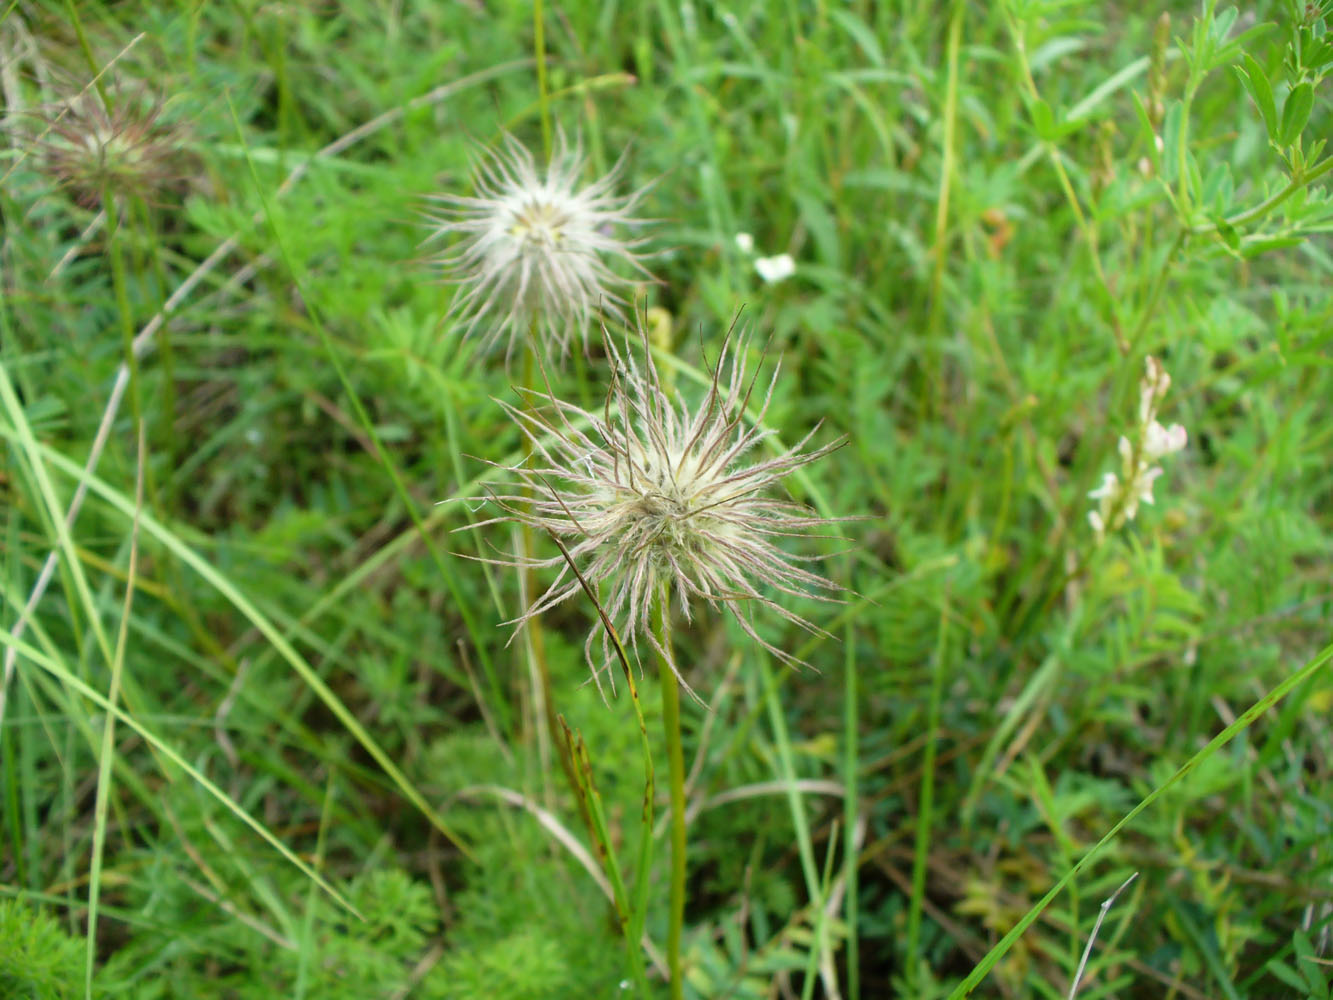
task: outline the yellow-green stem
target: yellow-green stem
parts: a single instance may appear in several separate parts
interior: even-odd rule
[[[545,656],[544,637],[539,619],[533,618],[526,624],[528,644],[539,676],[545,717],[552,744],[556,748],[562,745],[561,733],[552,699],[548,664]],[[536,551],[532,527],[525,522],[521,528],[521,560],[524,564],[521,570],[523,582],[523,598],[530,607],[538,598],[536,571],[528,564]],[[537,349],[537,323],[534,316],[530,339],[524,356],[523,389],[532,391],[535,372],[535,353]],[[524,435],[523,442],[523,458],[525,463],[531,460],[533,443]],[[571,782],[571,787],[575,787],[571,764],[561,755]]]
[[[175,426],[176,405],[174,355],[170,321],[160,325],[155,340],[155,349],[162,371],[162,432],[165,437],[165,452],[167,469],[175,468],[175,458],[178,451]],[[148,261],[157,280],[157,290],[153,293],[154,312],[160,311],[167,292],[168,280],[161,256],[154,217],[147,204],[141,197],[130,201],[130,210],[146,241]],[[174,491],[177,485],[168,480],[160,498],[165,509],[171,508]]]
[[[142,414],[139,387],[137,360],[133,352],[134,329],[129,305],[124,263],[119,243],[117,239],[119,224],[117,209],[109,183],[104,183],[102,189],[103,210],[106,217],[106,249],[112,272],[113,286],[124,341],[125,359],[129,376],[129,390],[135,427],[142,426]],[[108,92],[102,81],[98,64],[85,32],[74,0],[67,0],[66,6],[83,55],[92,75],[92,80],[108,117],[113,113]]]
[[[942,349],[938,342],[942,317],[943,281],[946,263],[949,225],[949,207],[952,176],[955,168],[957,111],[959,86],[959,55],[964,4],[957,2],[954,6],[950,27],[948,47],[948,71],[944,115],[944,133],[935,221],[934,258],[928,319],[930,339],[921,400],[934,407],[942,406],[946,391],[939,385]]]
[[[684,788],[685,776],[680,720],[680,684],[668,656],[662,655],[660,661],[664,728],[668,755],[671,819],[670,829],[671,857],[667,959],[672,1000],[683,1000],[683,984],[681,948],[685,895],[686,855],[685,800]],[[670,652],[669,603],[664,593],[658,597],[658,638],[662,650]]]
[[[123,347],[129,379],[129,393],[135,426],[141,426],[142,414],[138,372],[138,364],[133,345],[135,333],[129,298],[123,255],[118,237],[120,227],[117,206],[109,186],[103,188],[103,207],[106,217],[106,250],[111,268],[113,288],[122,335]]]
[[[1226,225],[1232,228],[1243,226],[1260,219],[1297,192],[1333,170],[1333,155],[1326,158],[1315,166],[1293,175],[1289,183],[1283,188],[1258,205],[1225,220]],[[1210,235],[1218,232],[1221,227],[1215,221],[1189,229],[1189,235]]]
[[[1124,336],[1115,312],[1115,296],[1102,264],[1095,228],[1088,221],[1062,160],[1055,142],[1043,136],[1042,143],[1073,214],[1078,228],[1087,245],[1090,259],[1096,276],[1109,304],[1115,340],[1121,355],[1128,354],[1129,344]],[[1034,104],[1042,100],[1032,73],[1028,57],[1023,29],[1015,18],[1009,17],[1009,26],[1022,74],[1022,81]]]
[[[66,5],[81,51],[92,75],[92,82],[99,96],[108,115],[112,112],[108,93],[102,79],[102,74],[82,24],[78,9],[74,0],[67,0]]]

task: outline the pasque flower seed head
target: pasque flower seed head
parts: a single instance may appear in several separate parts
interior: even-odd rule
[[[428,215],[433,230],[426,242],[457,237],[456,243],[435,257],[447,278],[463,286],[454,308],[467,332],[481,331],[487,346],[505,337],[509,354],[515,342],[534,328],[540,342],[536,347],[545,357],[562,358],[575,335],[585,343],[600,311],[619,318],[631,280],[613,270],[614,263],[645,278],[652,278],[640,261],[639,241],[625,235],[644,224],[633,215],[645,189],[624,196],[615,192],[623,162],[592,184],[582,185],[585,162],[578,142],[572,146],[558,133],[549,166],[541,172],[526,147],[506,134],[501,148],[486,152],[475,167],[472,197],[441,193],[430,197],[437,208]]]
[[[136,196],[150,201],[186,175],[186,165],[179,131],[163,121],[163,105],[131,92],[117,92],[114,110],[109,110],[98,94],[84,93],[51,111],[34,145],[41,161],[61,186],[69,188],[80,203],[90,207],[99,203],[105,194]]]
[[[603,410],[591,413],[548,392],[521,389],[526,407],[503,405],[532,443],[532,462],[509,469],[522,489],[491,497],[504,513],[486,523],[516,520],[555,537],[567,553],[522,564],[557,569],[555,580],[515,623],[521,624],[581,592],[580,576],[596,591],[607,616],[626,643],[636,648],[641,637],[675,665],[649,626],[653,602],[665,598],[689,620],[699,600],[730,613],[749,637],[786,662],[795,658],[759,637],[748,614],[756,604],[809,631],[821,630],[767,596],[769,591],[828,600],[836,585],[802,565],[814,558],[789,555],[776,542],[832,523],[802,505],[774,494],[783,477],[840,447],[842,440],[809,449],[816,427],[797,443],[768,457],[754,455],[756,446],[774,433],[762,426],[778,375],[776,366],[751,423],[745,416],[758,379],[746,373],[747,336],[728,337],[702,400],[696,406],[670,399],[646,345],[642,364],[607,341],[613,375]],[[595,678],[610,661],[610,642],[599,623],[590,632],[584,649]],[[600,661],[593,653],[597,635],[603,635]]]

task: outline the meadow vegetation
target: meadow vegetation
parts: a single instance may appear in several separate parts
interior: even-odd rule
[[[197,2],[13,1],[0,5],[0,440],[0,644],[0,998],[567,998],[1304,997],[1328,999],[1333,978],[1333,464],[1333,205],[1328,190],[1333,0],[1127,4],[1079,0],[715,3]],[[724,433],[755,435],[745,463],[777,462],[745,501],[796,500],[805,522],[743,567],[761,599],[723,608],[621,594],[625,664],[598,614],[645,540],[514,629],[562,571],[598,502],[561,499],[543,455],[579,463],[575,431],[612,415],[632,362],[673,406],[704,407],[724,347],[759,377]],[[541,316],[513,322],[440,261],[467,227],[439,231],[452,197],[473,197],[488,150],[527,148],[539,175],[561,143],[580,144],[571,188],[605,179],[637,221],[604,280],[626,294],[568,308],[552,341]],[[773,588],[793,566],[825,576],[833,602]],[[685,533],[688,579],[724,559]],[[778,459],[809,434],[810,463]],[[583,238],[617,239],[615,212]],[[683,928],[669,899],[683,877]]]

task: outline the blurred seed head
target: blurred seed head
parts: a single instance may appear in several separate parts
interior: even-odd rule
[[[624,160],[605,176],[585,186],[581,181],[586,165],[580,145],[558,133],[550,163],[541,171],[527,149],[508,134],[498,149],[484,151],[473,171],[473,196],[438,194],[431,196],[435,209],[427,214],[432,230],[426,242],[455,240],[434,258],[447,279],[462,286],[453,308],[468,333],[480,332],[487,347],[505,338],[509,356],[516,340],[528,336],[535,322],[539,353],[549,358],[562,359],[575,336],[586,346],[599,314],[622,320],[627,293],[636,282],[617,273],[613,265],[651,280],[638,251],[642,241],[627,236],[645,223],[634,214],[646,188],[624,196],[615,191]]]
[[[180,132],[165,122],[161,102],[147,102],[132,93],[117,94],[110,111],[97,93],[86,92],[41,116],[32,149],[45,169],[84,206],[98,206],[108,189],[114,195],[139,197],[152,203],[187,174]]]
[[[532,463],[511,468],[518,490],[491,498],[504,513],[488,522],[516,521],[553,535],[569,554],[523,563],[508,557],[500,562],[559,569],[554,581],[515,623],[520,625],[582,592],[571,562],[594,591],[624,642],[636,649],[641,636],[676,668],[649,625],[654,602],[664,599],[690,619],[699,600],[731,614],[747,635],[786,663],[795,657],[761,638],[750,619],[757,605],[808,631],[822,631],[775,601],[766,591],[827,600],[838,586],[802,565],[825,556],[801,557],[786,553],[776,542],[833,524],[777,492],[784,477],[841,446],[841,440],[810,449],[817,426],[794,445],[765,458],[753,452],[773,432],[762,427],[779,372],[776,366],[750,423],[744,413],[756,390],[757,377],[747,373],[748,337],[742,334],[725,342],[710,385],[698,405],[670,399],[642,334],[643,362],[607,342],[613,374],[603,410],[591,413],[546,391],[520,390],[525,406],[502,405],[532,443]],[[599,623],[589,633],[584,651],[596,679],[611,662],[612,646]],[[600,660],[595,654],[597,636],[602,636]]]

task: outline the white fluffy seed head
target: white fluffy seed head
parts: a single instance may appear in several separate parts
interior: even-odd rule
[[[588,412],[547,392],[529,392],[523,408],[503,404],[533,444],[533,462],[508,469],[521,489],[491,497],[504,513],[491,521],[517,521],[554,536],[568,554],[532,561],[535,566],[558,569],[555,580],[515,623],[521,624],[583,591],[579,576],[591,587],[623,641],[636,649],[640,636],[672,662],[649,626],[653,602],[666,599],[689,619],[698,600],[731,613],[746,634],[785,662],[795,662],[792,655],[759,637],[748,614],[758,604],[809,632],[819,628],[775,602],[770,592],[828,600],[837,586],[802,564],[811,560],[787,554],[776,542],[832,523],[807,508],[775,494],[784,476],[841,446],[841,440],[807,450],[815,429],[794,445],[765,457],[754,454],[756,445],[773,434],[762,425],[778,374],[776,368],[755,413],[745,415],[757,385],[746,369],[747,337],[725,343],[709,388],[697,405],[671,400],[646,349],[642,365],[607,341],[614,375],[602,411]],[[600,623],[595,624],[584,647],[595,678],[611,663],[611,644]],[[602,636],[600,657],[594,654],[598,635]]]
[[[575,334],[585,345],[599,313],[618,318],[634,282],[625,272],[651,280],[638,251],[641,242],[626,235],[645,224],[633,215],[646,189],[620,196],[615,191],[623,161],[594,183],[582,185],[585,163],[578,141],[572,146],[558,133],[549,166],[541,173],[529,151],[509,134],[498,149],[484,151],[474,170],[472,196],[441,194],[430,196],[435,209],[427,214],[432,231],[425,242],[454,241],[434,258],[446,278],[462,286],[453,309],[467,333],[480,332],[488,347],[505,338],[509,355],[517,339],[528,336],[535,326],[539,351],[548,358],[563,359]]]

